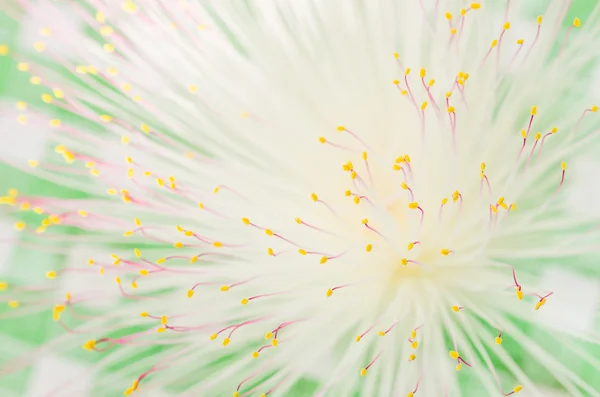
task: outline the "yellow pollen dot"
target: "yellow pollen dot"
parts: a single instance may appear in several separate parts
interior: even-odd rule
[[[401,259],[401,263],[403,266],[407,266],[408,264],[408,260],[407,258],[403,258]]]
[[[447,106],[447,112],[449,113],[453,113],[455,112],[455,108],[453,106],[449,106],[448,108]]]
[[[119,277],[115,277],[115,281],[118,285],[119,283],[120,285],[121,281]]]
[[[5,44],[0,44],[0,56],[7,56],[10,51],[9,47]]]
[[[413,242],[410,242],[408,245],[408,249],[409,251],[413,249],[415,245]]]
[[[502,344],[502,340],[503,341],[501,337],[499,337],[499,336],[495,338],[495,343],[498,345]]]
[[[535,136],[535,139],[536,141],[540,139],[541,137],[541,133],[539,132],[537,132]]]
[[[409,361],[414,361],[416,359],[416,355],[413,353],[414,354],[410,354],[409,359]],[[409,393],[409,397],[410,396],[414,395],[411,393],[413,392]]]
[[[440,252],[441,254],[445,256],[449,255],[451,251],[447,249],[442,249]]]
[[[412,349],[416,350],[418,347],[418,343],[419,342],[416,341],[412,342],[411,347]]]
[[[535,310],[539,310],[546,302],[546,298],[543,298],[543,299],[536,303]]]
[[[427,106],[428,103],[426,102],[428,101],[424,101],[421,106],[421,110],[424,110]]]
[[[204,205],[201,201],[200,203],[199,201],[198,206],[200,209],[204,209]]]
[[[419,74],[421,78],[424,78],[426,75],[426,69],[422,68],[421,67]]]
[[[520,45],[524,44],[524,39],[518,39],[516,42],[516,44]]]
[[[336,128],[338,129],[336,130],[341,132],[346,130],[347,129],[343,126],[339,126]]]
[[[134,248],[134,252],[135,256],[139,258],[141,257],[141,253],[139,249],[138,248]]]
[[[307,251],[303,249],[299,249],[298,252],[302,255],[307,255]]]
[[[562,161],[561,163],[561,167],[563,171],[565,171],[567,167],[567,165],[565,161]]]
[[[244,305],[248,304],[249,303],[249,299],[247,298],[245,298],[241,300],[241,304]]]
[[[462,364],[458,364],[456,367],[456,371],[460,371],[462,367]]]
[[[319,136],[319,141],[321,144],[325,144],[327,142],[325,137],[321,136],[320,138]]]
[[[192,256],[189,261],[191,263],[189,264],[193,264],[200,258],[197,255],[196,256]]]
[[[394,80],[393,81],[394,86],[395,85],[399,85],[400,81],[396,79]]]
[[[52,279],[56,278],[56,272],[54,271],[48,271],[46,274],[46,276],[48,279]]]
[[[27,124],[28,119],[26,115],[19,115],[17,118],[17,120],[20,124],[25,125]]]
[[[229,338],[225,338],[222,343],[223,346],[227,346],[230,342],[230,339]]]
[[[160,327],[156,329],[157,333],[161,333],[166,331],[166,327]]]
[[[165,262],[167,260],[164,258],[160,258],[156,260],[157,265],[158,264],[161,264]]]
[[[183,243],[181,242],[176,242],[175,244],[174,242],[174,247],[177,248],[181,248],[183,247]]]
[[[54,128],[56,128],[60,127],[61,123],[61,120],[57,119],[52,119],[51,121],[50,119],[49,125]]]
[[[521,391],[523,387],[520,385],[516,386],[513,390],[513,391],[515,394],[520,392]]]
[[[267,249],[268,255],[273,256],[274,256],[274,251],[273,249],[269,247],[269,248]]]
[[[328,297],[332,296],[333,292],[333,291],[330,287],[328,290],[327,288],[326,295]]]
[[[416,330],[413,330],[411,333],[411,337],[412,339],[416,338],[417,334]]]
[[[242,221],[245,225],[249,225],[250,224],[250,220],[247,218],[242,218]]]
[[[130,140],[129,137],[126,136],[122,136],[121,139],[122,144],[125,145],[129,144]]]
[[[269,236],[273,236],[274,234],[274,232],[273,231],[269,229],[265,229],[265,233]]]
[[[213,244],[213,245],[215,248],[219,248],[223,247],[223,243],[219,242],[220,241],[215,241]]]
[[[537,17],[537,24],[540,25],[542,24],[543,17],[541,15]]]
[[[505,22],[503,26],[503,29],[506,30],[510,29],[510,22]]]
[[[14,309],[18,308],[19,304],[19,301],[15,300],[11,300],[7,302],[9,307]]]
[[[455,35],[457,33],[457,29],[453,27],[453,28],[450,29],[450,31],[451,35]]]
[[[210,340],[214,340],[219,336],[216,334],[211,334],[210,336]]]
[[[399,58],[399,54],[397,53],[393,53],[394,58],[397,59]]]
[[[378,335],[380,336],[384,336],[387,334],[383,331],[378,331]]]
[[[592,106],[590,110],[595,113],[596,112],[598,111],[599,107],[595,105],[593,106]]]
[[[138,9],[137,5],[132,1],[131,0],[127,0],[123,3],[122,8],[123,10],[127,12],[132,13],[136,12]]]
[[[536,106],[532,106],[531,111],[531,115],[534,116],[537,114],[537,108]]]
[[[368,252],[371,252],[373,247],[372,248],[372,244],[368,244],[365,249],[367,253]]]
[[[360,371],[360,375],[363,376],[365,376],[367,372],[368,371],[364,368],[363,367]]]
[[[451,20],[453,17],[453,16],[450,12],[446,12],[445,15],[445,16],[447,20]]]
[[[131,283],[131,287],[135,289],[137,288],[137,283],[136,281],[132,281]]]
[[[417,209],[419,206],[418,202],[412,202],[408,204],[408,207],[411,209]]]
[[[220,288],[220,289],[222,292],[226,292],[229,291],[230,287],[227,285],[225,285]]]
[[[9,283],[1,281],[3,282],[0,282],[0,291],[3,291],[7,289],[8,288],[8,284]]]
[[[328,261],[328,257],[326,256],[322,256],[320,260],[320,264],[324,264]]]
[[[460,310],[460,307],[455,305],[456,306],[452,306],[452,311],[457,312],[461,311]]]
[[[467,10],[464,8],[463,7],[460,11],[460,15],[464,17],[466,14]]]
[[[61,89],[55,88],[54,87],[53,92],[54,96],[58,99],[63,99],[64,97],[64,93]]]
[[[491,48],[493,48],[498,44],[498,40],[496,39],[494,39],[491,44]]]
[[[51,95],[47,94],[43,94],[41,97],[42,101],[49,104],[53,102],[53,99]]]
[[[265,335],[265,339],[269,340],[270,339],[273,337],[273,333],[271,332],[267,332]]]
[[[164,316],[161,316],[161,324],[165,325],[166,323],[167,325],[167,320],[168,320],[166,316],[162,315]]]
[[[573,25],[574,27],[579,28],[581,26],[581,22],[579,18],[575,17],[577,18],[574,18]]]
[[[22,62],[17,64],[17,70],[21,72],[26,72],[30,70],[29,64]]]
[[[318,201],[318,197],[315,193],[311,193],[311,197],[312,201],[316,202]]]
[[[405,76],[408,76],[410,74],[411,70],[411,68],[406,68],[405,72]]]
[[[474,10],[480,9],[481,8],[481,4],[477,2],[473,2],[472,4],[471,2],[470,8]]]
[[[259,353],[260,352],[257,351],[253,352],[252,357],[256,359],[257,358],[259,357]]]
[[[456,351],[450,351],[449,354],[452,359],[458,359],[459,355],[460,354]]]
[[[21,222],[17,222],[14,224],[14,228],[19,231],[21,231],[25,229],[26,225],[25,223],[20,221]]]
[[[95,261],[92,259],[88,259],[88,265],[92,266],[93,264],[94,266]]]
[[[95,348],[96,342],[95,340],[88,340],[82,347],[87,350],[93,350]]]

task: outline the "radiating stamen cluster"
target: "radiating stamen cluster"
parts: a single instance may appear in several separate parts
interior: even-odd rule
[[[87,262],[48,271],[44,286],[11,286],[2,282],[10,307],[50,308],[53,319],[75,339],[84,333],[83,349],[103,355],[96,368],[105,372],[125,354],[129,361],[122,372],[97,382],[122,386],[126,396],[156,386],[174,394],[305,395],[291,389],[298,379],[318,378],[317,395],[448,395],[459,388],[455,372],[467,367],[488,391],[494,387],[507,397],[523,390],[520,384],[507,393],[501,384],[514,381],[534,390],[536,386],[501,348],[510,343],[530,353],[537,345],[513,322],[515,318],[528,321],[554,295],[538,284],[539,273],[522,264],[544,250],[562,255],[573,247],[565,231],[577,221],[544,222],[562,214],[561,199],[567,173],[566,161],[598,138],[588,132],[597,106],[572,104],[557,116],[550,107],[574,89],[561,83],[548,97],[538,84],[552,84],[565,67],[583,67],[569,59],[597,29],[574,38],[579,19],[567,31],[557,57],[549,58],[555,25],[546,36],[539,16],[534,37],[510,42],[517,24],[494,20],[494,12],[475,2],[457,12],[403,2],[393,5],[378,0],[367,13],[365,25],[341,24],[342,35],[332,26],[332,41],[305,51],[303,40],[315,41],[313,27],[278,15],[279,0],[257,6],[255,19],[244,16],[230,4],[207,7],[186,0],[175,6],[163,1],[90,2],[95,11],[78,5],[70,9],[93,37],[78,31],[75,45],[55,26],[41,26],[31,55],[14,54],[0,45],[0,55],[14,57],[16,68],[41,90],[40,103],[16,102],[17,122],[45,134],[55,151],[51,157],[2,159],[56,183],[87,192],[96,198],[80,200],[24,195],[12,188],[0,201],[12,212],[32,215],[14,227],[43,246],[60,238],[73,247],[85,246]],[[567,374],[560,381],[567,390],[594,390],[560,362],[550,356],[544,363]],[[284,32],[296,29],[292,55],[271,30]],[[594,233],[580,237],[574,256],[592,250]],[[425,28],[428,42],[415,52],[415,36]],[[338,15],[335,6],[319,5],[323,15]],[[57,43],[74,51],[66,56],[53,52]],[[564,17],[562,7],[549,8],[549,17]],[[493,357],[510,369],[498,376]],[[71,227],[87,232],[82,236],[65,234]],[[125,376],[134,378],[130,386],[121,383]],[[356,48],[347,48],[349,39],[356,39]],[[344,70],[353,67],[362,80]],[[361,41],[370,33],[375,44]],[[314,77],[305,68],[316,67]]]

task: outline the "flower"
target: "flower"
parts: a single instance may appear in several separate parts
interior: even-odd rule
[[[585,69],[597,58],[596,29],[575,19],[566,32],[558,32],[565,10],[556,4],[534,22],[521,18],[509,1],[502,13],[474,1],[464,9],[444,10],[434,1],[311,2],[307,0],[208,3],[130,0],[67,6],[77,20],[59,23],[49,12],[31,53],[5,52],[41,91],[42,103],[18,105],[18,120],[29,134],[42,133],[54,148],[52,155],[26,159],[21,152],[3,154],[4,161],[20,167],[28,165],[34,175],[85,193],[87,197],[54,198],[13,191],[0,199],[11,211],[33,211],[40,222],[19,220],[15,228],[58,250],[55,240],[84,251],[88,260],[48,272],[42,286],[6,287],[12,310],[49,311],[70,337],[54,343],[55,350],[77,344],[100,358],[94,365],[95,383],[110,396],[114,387],[129,395],[154,389],[166,395],[287,395],[436,396],[469,389],[458,379],[466,371],[487,393],[517,394],[523,389],[538,393],[539,384],[508,353],[521,350],[543,365],[572,395],[592,395],[598,391],[543,348],[522,326],[537,323],[538,313],[560,298],[542,284],[539,263],[597,255],[597,219],[570,216],[563,199],[569,187],[567,163],[600,141],[593,129],[598,108],[583,86]],[[519,24],[535,27],[529,36],[513,36]],[[597,365],[588,355],[573,353],[579,360]],[[575,344],[558,339],[575,352]]]

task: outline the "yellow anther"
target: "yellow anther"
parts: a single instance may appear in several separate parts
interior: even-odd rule
[[[134,248],[134,253],[137,258],[140,258],[141,257],[141,253],[139,249],[138,248]]]
[[[328,257],[326,256],[322,256],[320,260],[320,264],[324,264],[328,261]]]
[[[182,242],[177,242],[173,244],[175,248],[182,248],[184,246]]]
[[[406,68],[405,71],[405,76],[408,76],[410,74],[411,70],[411,68]]]
[[[460,194],[458,190],[454,191],[452,195],[453,201],[455,201],[455,202],[459,200],[460,196]]]
[[[400,83],[400,81],[396,79],[394,80],[393,81],[394,86],[395,85],[399,85]]]
[[[441,204],[442,206],[446,204],[447,204],[448,200],[448,198],[444,198],[441,200]]]
[[[411,337],[412,339],[416,338],[417,334],[417,331],[415,330],[414,329],[411,333]]]
[[[318,200],[318,196],[315,193],[311,193],[311,200],[315,202],[319,201]]]
[[[204,209],[204,204],[202,202],[198,202],[198,206],[200,209]]]
[[[156,332],[159,333],[165,332],[166,331],[166,327],[160,327],[158,328],[157,328]]]
[[[358,205],[359,204],[361,200],[359,196],[355,196],[353,199],[354,203]]]
[[[197,91],[197,87],[193,84],[192,84],[188,86],[188,90],[190,93],[195,94]]]
[[[352,179],[356,179],[357,175],[356,171],[352,170],[351,173],[351,177]]]
[[[271,344],[273,347],[277,347],[279,342],[277,339],[272,339]]]
[[[327,142],[325,137],[321,136],[320,138],[319,136],[319,141],[321,144],[325,144]]]
[[[41,97],[42,101],[48,104],[51,104],[53,101],[53,97],[49,94],[42,94]]]
[[[249,299],[247,298],[245,298],[241,300],[241,304],[244,305],[248,304],[249,303]]]
[[[464,17],[466,15],[467,11],[465,8],[462,8],[460,11],[460,15]]]
[[[395,164],[394,163],[393,168],[395,171],[399,171],[402,170],[402,167],[397,164]]]
[[[451,20],[453,17],[453,16],[450,12],[446,12],[445,15],[445,16],[447,20]]]
[[[460,364],[457,364],[455,368],[457,370],[455,371],[460,371],[462,367],[462,364],[458,363]]]
[[[56,278],[57,275],[55,271],[49,271],[46,273],[46,277],[49,279],[53,279]]]
[[[226,292],[229,291],[230,287],[227,285],[225,285],[220,288],[220,289],[222,292]]]
[[[524,129],[522,129],[521,134],[524,139],[528,138],[527,137],[527,131]]]
[[[271,332],[267,332],[265,335],[265,339],[269,340],[270,339],[273,337],[273,333]]]
[[[378,330],[378,335],[381,336],[385,336],[386,334],[385,332],[380,330],[379,332]]]
[[[256,351],[252,353],[252,357],[255,358],[255,359],[259,357],[259,353],[260,352]]]
[[[459,355],[460,354],[456,351],[450,351],[449,354],[452,359],[458,359]]]
[[[369,221],[368,218],[363,218],[365,219],[362,219],[361,223],[364,225],[368,224]]]
[[[17,64],[17,70],[21,72],[26,72],[30,70],[29,64],[22,62]]]
[[[598,111],[599,107],[595,105],[593,106],[592,106],[590,110],[595,113],[596,112]]]
[[[131,287],[135,289],[138,287],[137,283],[136,281],[132,281],[131,283]]]
[[[53,119],[49,121],[49,126],[55,128],[57,128],[61,126],[61,120],[57,119]]]
[[[40,77],[36,76],[32,76],[29,81],[33,85],[40,85],[42,83],[42,79]]]
[[[429,102],[425,101],[421,104],[421,110],[425,110],[426,106],[427,108],[428,103]]]
[[[498,336],[498,337],[495,338],[495,343],[498,345],[502,344],[503,341],[502,338]]]
[[[0,44],[0,56],[7,56],[10,51],[9,47],[5,44]]]
[[[366,161],[367,161],[368,157],[368,156],[367,152],[363,152],[362,155],[363,160]]]
[[[250,220],[249,219],[244,217],[243,219],[242,217],[242,221],[245,225],[249,225],[250,224]]]
[[[457,33],[457,29],[454,27],[453,26],[450,30],[451,35],[455,35]]]
[[[410,163],[411,160],[409,155],[407,154],[405,155],[404,156],[404,162],[409,163]]]
[[[20,205],[20,210],[22,211],[26,211],[30,209],[31,208],[31,204],[27,202],[22,202]]]
[[[21,231],[25,229],[26,228],[26,224],[24,222],[20,221],[14,224],[14,228],[18,231]]]
[[[534,116],[537,114],[537,108],[536,106],[532,106],[531,111],[531,115]]]
[[[299,249],[298,252],[302,255],[307,255],[307,251],[303,249]]]
[[[451,307],[452,311],[457,312],[461,311],[460,310],[460,307],[456,305],[455,305]]]
[[[168,320],[166,316],[164,315],[162,316],[161,317],[161,324],[165,325],[166,323],[167,325],[167,320]]]
[[[274,234],[274,232],[270,229],[265,229],[265,233],[269,236],[273,236]]]
[[[158,264],[161,264],[165,262],[166,260],[166,258],[162,257],[164,258],[160,258],[156,260],[157,265]]]
[[[127,0],[123,3],[122,8],[123,10],[130,13],[135,13],[138,9],[138,7],[133,0]]]
[[[337,129],[336,127],[337,131],[341,132],[346,130],[346,128],[345,127],[340,125],[339,127],[338,125]]]
[[[274,251],[273,249],[269,247],[269,248],[267,249],[268,255],[273,256],[274,256]]]
[[[418,202],[412,202],[408,204],[408,207],[411,209],[418,209],[419,207],[419,206]]]
[[[481,4],[477,2],[473,2],[472,4],[471,2],[470,8],[474,10],[480,9],[481,8]]]
[[[7,289],[8,287],[8,283],[3,281],[0,281],[0,291],[3,291]]]
[[[216,241],[213,244],[213,245],[215,248],[219,248],[223,247],[223,246],[222,242]]]
[[[332,296],[333,292],[333,291],[330,287],[328,290],[327,288],[326,295],[328,297]]]
[[[574,27],[579,28],[581,26],[581,22],[579,18],[575,17],[577,18],[574,18],[573,25]]]
[[[408,264],[408,260],[407,258],[403,258],[401,259],[401,263],[403,266],[407,266]]]
[[[516,44],[520,45],[524,44],[524,39],[518,39],[516,42]]]
[[[19,301],[15,300],[11,300],[9,301],[8,302],[8,306],[13,309],[14,309],[18,308],[19,304]]]
[[[535,308],[535,310],[539,310],[546,302],[546,298],[544,298],[542,299],[536,303]]]
[[[520,392],[521,391],[523,387],[520,385],[516,386],[513,390],[513,391],[515,394]]]
[[[410,242],[408,245],[408,249],[409,251],[413,249],[415,245],[413,242]]]
[[[363,367],[360,371],[360,375],[363,376],[365,376],[367,372],[368,371],[364,368]]]
[[[233,397],[239,397],[239,392],[237,391],[233,393]]]
[[[421,67],[419,74],[421,78],[424,78],[426,75],[426,69],[422,68]]]
[[[87,343],[86,341],[82,347],[87,350],[93,350],[95,348],[96,342],[95,340],[88,340]]]
[[[373,247],[372,244],[367,244],[366,249],[365,247],[366,252],[371,252]]]
[[[455,110],[454,106],[451,106],[447,107],[447,112],[450,113],[454,113],[455,111]]]
[[[218,336],[216,333],[215,334],[211,334],[210,336],[210,340],[215,340]]]
[[[119,276],[115,277],[115,282],[120,285],[121,283],[121,281],[119,277],[117,277]]]
[[[127,231],[123,233],[123,235],[124,237],[128,237],[134,234],[134,232],[132,231]]]
[[[413,361],[418,357],[414,354],[415,353],[409,355],[409,361]],[[412,391],[410,394],[409,392],[409,396],[412,396],[413,395]]]
[[[541,133],[539,132],[537,132],[535,136],[535,139],[536,141],[540,139],[541,137]]]
[[[418,343],[417,341],[413,341],[411,345],[411,348],[415,350],[418,348]]]
[[[432,87],[435,83],[435,79],[431,79],[428,83],[428,87]]]
[[[508,21],[504,23],[503,28],[505,30],[511,29],[510,28],[510,21],[509,23]]]
[[[496,39],[494,39],[491,44],[491,48],[493,48],[498,44],[498,40]]]
[[[564,172],[567,168],[567,165],[565,161],[562,161],[561,163],[561,167]]]
[[[194,264],[199,258],[196,254],[195,256],[192,256],[189,261],[191,263],[189,264]]]
[[[440,254],[446,256],[448,255],[452,252],[448,249],[441,249]]]
[[[362,339],[360,335],[357,335],[355,338],[355,342],[357,342],[357,343],[361,341],[361,339]]]
[[[537,22],[538,26],[542,24],[543,17],[541,15],[537,17]]]

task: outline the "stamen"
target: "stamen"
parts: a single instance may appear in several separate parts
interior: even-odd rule
[[[369,368],[378,360],[382,353],[382,351],[380,351],[375,357],[366,367],[362,368],[360,372],[361,376],[365,376]]]

